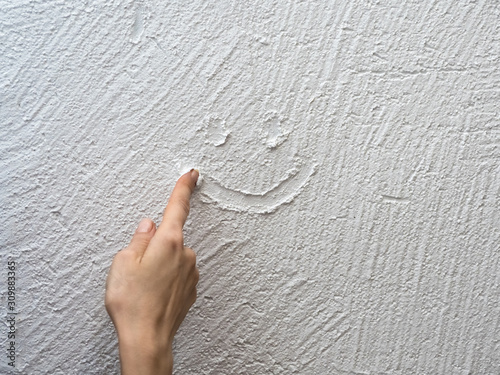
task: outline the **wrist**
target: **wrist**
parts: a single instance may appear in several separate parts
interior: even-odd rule
[[[122,375],[136,374],[155,375],[171,374],[173,366],[172,345],[171,341],[158,338],[153,335],[144,333],[138,334],[119,334],[119,346],[121,370]]]

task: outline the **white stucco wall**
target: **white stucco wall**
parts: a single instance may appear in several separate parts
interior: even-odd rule
[[[184,167],[197,166],[205,179],[192,199],[192,212],[185,230],[187,244],[196,249],[201,276],[197,300],[174,342],[176,374],[500,374],[500,2],[491,0],[357,1],[74,1],[0,1],[1,267],[2,355],[0,373],[7,373],[7,260],[17,261],[16,374],[107,374],[119,371],[115,333],[103,305],[105,278],[114,253],[126,245],[140,218],[147,216],[159,222],[173,184]]]

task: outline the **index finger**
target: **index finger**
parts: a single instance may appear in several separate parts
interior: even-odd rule
[[[189,213],[190,207],[190,198],[195,188],[199,176],[199,172],[193,168],[192,170],[181,176],[177,182],[173,190],[168,203],[165,209],[162,222],[157,230],[171,229],[182,230]]]

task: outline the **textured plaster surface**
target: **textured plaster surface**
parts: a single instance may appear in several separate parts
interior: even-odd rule
[[[197,166],[205,179],[192,198],[192,213],[185,229],[186,243],[196,250],[201,275],[197,301],[178,333],[174,349],[176,374],[500,374],[500,3],[496,1],[198,1],[15,1],[0,1],[0,141],[2,313],[5,318],[7,256],[17,260],[17,353],[15,374],[111,374],[119,371],[115,333],[103,305],[105,277],[114,254],[127,243],[138,221],[146,215],[159,222],[169,194],[182,168]],[[1,354],[0,373],[8,373],[7,359]],[[3,320],[0,340],[5,354],[6,328]]]

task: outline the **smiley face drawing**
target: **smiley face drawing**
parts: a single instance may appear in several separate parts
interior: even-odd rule
[[[222,209],[255,213],[271,213],[284,204],[291,202],[307,184],[310,178],[318,170],[315,161],[306,161],[297,151],[297,146],[293,140],[293,135],[282,124],[285,120],[280,118],[276,112],[267,112],[264,117],[263,126],[254,128],[252,132],[243,133],[243,129],[236,129],[236,123],[230,129],[221,116],[207,115],[197,132],[204,141],[204,153],[199,155],[195,164],[201,167],[202,178],[200,193],[203,202],[216,204]],[[272,176],[266,169],[272,171],[276,164],[286,167],[278,170],[279,174]],[[186,166],[193,163],[186,162]]]
[[[203,202],[215,204],[222,209],[253,213],[271,213],[298,196],[317,171],[319,164],[315,159],[316,142],[323,131],[319,125],[328,102],[320,97],[333,88],[331,81],[333,68],[324,62],[335,60],[333,48],[327,53],[316,48],[300,34],[300,30],[292,30],[286,35],[270,24],[238,25],[218,16],[215,9],[209,25],[179,11],[171,24],[158,25],[153,36],[149,37],[146,29],[144,39],[171,61],[165,61],[162,76],[168,78],[168,90],[160,99],[168,108],[165,121],[177,124],[184,137],[184,144],[169,146],[181,165],[198,167],[203,177],[200,193]]]

